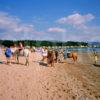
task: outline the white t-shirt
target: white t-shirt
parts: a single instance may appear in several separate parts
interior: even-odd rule
[[[42,49],[42,54],[43,56],[47,56],[48,53],[47,50]]]
[[[15,48],[11,48],[11,52],[14,53],[15,53],[15,52],[17,49],[17,47],[13,47]]]

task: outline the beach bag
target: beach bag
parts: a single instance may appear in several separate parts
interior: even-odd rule
[[[5,52],[6,57],[10,57],[11,55],[11,49],[9,48],[7,48]]]

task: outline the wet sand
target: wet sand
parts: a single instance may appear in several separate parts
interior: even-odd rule
[[[21,64],[14,64],[8,65],[4,64],[0,64],[0,100],[100,100],[100,67],[93,66],[92,61],[93,60],[87,60],[90,58],[87,58],[86,54],[79,54],[78,62],[74,64],[73,63],[71,59],[67,59],[67,62],[69,63],[63,63],[65,64],[60,63],[55,64],[55,67],[49,67],[41,65],[38,62],[41,58],[40,54],[36,53],[32,53],[30,57],[30,65],[28,66],[24,66],[24,61],[26,60],[22,57],[20,57],[20,60]],[[5,58],[3,54],[1,58],[4,62],[5,60]],[[92,55],[88,56],[89,57]]]

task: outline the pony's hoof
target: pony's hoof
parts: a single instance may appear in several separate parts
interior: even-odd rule
[[[25,66],[29,66],[29,64],[25,64]]]

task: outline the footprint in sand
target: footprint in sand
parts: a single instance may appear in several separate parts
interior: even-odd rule
[[[48,90],[49,90],[49,88],[45,89]]]
[[[63,93],[64,92],[67,90],[63,89]]]
[[[10,89],[9,85],[7,88],[8,89]]]
[[[61,91],[61,89],[58,89],[58,91]]]
[[[76,96],[72,96],[72,99],[76,100]]]
[[[29,96],[27,93],[26,95],[27,99]]]
[[[20,74],[18,77],[22,77]]]
[[[61,83],[61,85],[64,85],[64,83]]]
[[[52,96],[50,99],[50,100],[54,100]]]
[[[56,85],[54,86],[58,88],[58,86]]]
[[[18,78],[15,80],[20,81],[20,79]]]
[[[95,97],[97,100],[100,99],[100,96],[95,96]]]
[[[47,85],[49,85],[49,82],[47,82]]]
[[[70,91],[71,90],[66,90],[66,93],[69,93]]]
[[[87,88],[88,91],[91,89]]]
[[[42,88],[46,88],[46,85],[43,85]]]
[[[3,94],[0,94],[0,96],[3,96]]]
[[[43,100],[41,96],[40,99],[41,100]]]
[[[16,97],[12,95],[11,98],[14,100],[16,99]]]
[[[30,80],[30,77],[27,77],[27,80]]]
[[[50,92],[47,91],[46,93],[48,94]]]
[[[60,95],[59,95],[58,94],[59,98],[63,97]]]
[[[11,90],[12,91],[14,91],[13,87]]]
[[[7,71],[7,76],[9,74]]]
[[[89,94],[92,95],[91,91]]]

